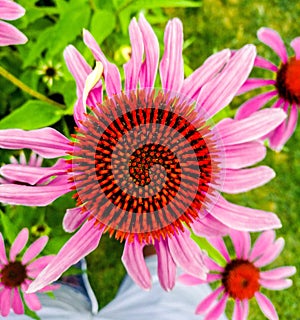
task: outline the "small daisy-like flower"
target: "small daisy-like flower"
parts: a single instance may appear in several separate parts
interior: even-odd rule
[[[224,50],[212,56],[188,78],[184,79],[182,54],[183,40],[182,22],[178,19],[171,20],[166,27],[164,39],[164,53],[159,66],[161,89],[154,89],[159,59],[159,47],[157,37],[142,14],[139,21],[132,20],[129,27],[132,50],[130,60],[124,65],[125,83],[123,90],[118,68],[105,57],[92,35],[86,29],[83,35],[85,44],[91,49],[97,65],[93,71],[81,55],[72,45],[65,50],[66,64],[76,80],[78,99],[74,108],[74,118],[78,127],[71,141],[52,128],[29,131],[14,129],[0,131],[0,147],[12,149],[29,148],[46,158],[54,158],[69,155],[69,159],[52,172],[53,178],[48,184],[24,186],[13,184],[0,189],[0,201],[12,204],[45,206],[65,193],[75,190],[76,208],[68,209],[63,222],[66,231],[72,232],[81,226],[80,230],[65,244],[56,257],[33,283],[29,290],[34,291],[55,280],[68,268],[97,247],[103,232],[108,232],[125,243],[122,260],[128,272],[140,286],[147,289],[151,287],[151,277],[144,260],[143,247],[151,243],[156,249],[158,257],[158,275],[163,289],[170,290],[174,286],[177,265],[188,272],[204,278],[207,270],[203,262],[203,254],[189,236],[188,225],[198,234],[211,235],[227,233],[231,228],[254,231],[280,227],[280,222],[275,214],[230,204],[220,195],[221,191],[232,193],[243,192],[264,184],[275,176],[269,167],[245,168],[265,158],[265,147],[255,140],[266,134],[280,124],[286,118],[283,110],[263,110],[244,120],[225,119],[214,126],[209,126],[209,119],[229,103],[248,76],[255,58],[255,48],[248,44],[232,57],[230,50]],[[49,168],[40,168],[36,179],[48,172]],[[26,167],[22,171],[29,176],[32,170]],[[107,97],[103,100],[103,86]]]
[[[277,313],[272,303],[264,294],[260,292],[262,288],[273,290],[282,290],[292,286],[292,280],[286,278],[296,273],[296,268],[292,266],[281,267],[269,270],[264,270],[264,267],[274,261],[279,255],[283,249],[284,245],[284,238],[275,239],[275,232],[272,230],[261,233],[251,249],[251,243],[250,234],[245,232],[231,231],[230,235],[235,251],[235,255],[231,257],[221,236],[208,239],[214,247],[222,254],[226,262],[225,265],[220,265],[211,259],[207,257],[206,262],[210,272],[207,278],[207,282],[211,283],[216,281],[220,281],[220,285],[196,307],[196,313],[205,315],[205,320],[218,319],[225,310],[228,299],[233,299],[235,304],[232,319],[235,320],[242,320],[247,319],[249,310],[249,300],[255,298],[261,310],[268,319],[273,320],[278,319]],[[180,281],[188,285],[195,285],[203,283],[205,281],[187,274],[180,276]]]
[[[30,230],[32,235],[36,237],[41,237],[46,235],[47,237],[50,234],[51,230],[51,228],[45,223],[38,223],[40,224],[33,225]]]
[[[40,238],[33,242],[23,254],[22,258],[17,257],[27,244],[29,232],[27,228],[23,228],[14,241],[10,249],[9,256],[7,258],[2,234],[0,232],[0,313],[4,318],[8,315],[11,309],[17,314],[24,314],[24,307],[21,295],[24,299],[24,301],[29,308],[34,311],[41,309],[41,305],[36,294],[32,293],[25,293],[31,283],[40,272],[44,269],[54,256],[50,255],[36,258],[44,248],[48,241],[48,237],[46,236]],[[58,288],[57,284],[56,285],[46,286],[38,292],[45,292],[54,290]]]
[[[0,21],[0,46],[5,46],[17,44],[23,44],[27,42],[27,37],[15,27],[3,21]],[[15,20],[21,17],[25,14],[25,9],[18,4],[10,0],[0,0],[0,19],[7,20]]]
[[[263,58],[258,56],[255,61],[255,66],[261,68],[271,71],[274,75],[274,79],[249,78],[241,88],[240,93],[244,93],[253,89],[264,87],[270,88],[270,91],[258,95],[245,102],[238,110],[236,115],[236,119],[243,119],[255,112],[261,108],[270,101],[273,101],[272,108],[281,108],[289,115],[286,121],[282,123],[275,129],[266,136],[269,140],[269,145],[273,150],[280,151],[284,145],[292,135],[297,125],[298,114],[298,110],[300,103],[300,37],[294,38],[290,44],[296,55],[289,57],[282,39],[276,31],[268,28],[260,28],[257,34],[259,40],[274,50],[279,57],[281,61],[278,66]]]
[[[48,61],[48,62],[42,65],[37,69],[37,73],[42,76],[42,79],[50,88],[53,84],[53,82],[59,80],[63,75],[62,70],[61,72],[62,65],[59,63],[58,63],[54,65],[52,61]]]

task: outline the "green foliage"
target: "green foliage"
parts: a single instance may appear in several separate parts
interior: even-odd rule
[[[60,119],[62,115],[62,111],[56,109],[48,103],[41,101],[32,100],[28,100],[19,108],[15,110],[0,121],[0,129],[14,128],[18,128],[26,130],[31,130],[49,126],[55,123]]]

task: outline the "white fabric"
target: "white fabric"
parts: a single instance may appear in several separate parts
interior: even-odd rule
[[[153,280],[152,289],[149,291],[144,291],[134,283],[127,274],[114,300],[107,305],[96,315],[92,315],[89,304],[83,295],[66,286],[63,286],[55,292],[56,299],[52,299],[44,294],[40,296],[43,308],[37,313],[42,320],[87,320],[91,319],[96,320],[185,320],[200,320],[204,317],[193,314],[198,303],[210,293],[211,289],[208,285],[186,286],[178,282],[173,290],[169,292],[164,291],[160,286],[157,274],[157,256],[151,256],[146,259],[147,265],[152,275]],[[26,320],[30,317],[11,314],[7,319],[12,320]],[[226,316],[222,316],[219,320],[226,320]]]

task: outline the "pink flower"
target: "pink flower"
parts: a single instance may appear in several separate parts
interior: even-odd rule
[[[5,46],[17,44],[23,44],[28,41],[27,37],[15,27],[10,24],[6,23],[7,22],[0,21],[0,46]],[[15,20],[21,17],[25,14],[25,9],[21,6],[14,2],[10,0],[0,0],[0,19],[9,20]]]
[[[229,297],[235,301],[232,320],[242,320],[247,319],[250,299],[255,298],[261,310],[268,319],[273,320],[278,319],[276,311],[271,301],[265,295],[260,292],[261,287],[272,290],[282,290],[292,286],[292,280],[286,278],[296,273],[296,268],[292,266],[281,267],[266,271],[261,269],[276,259],[283,249],[284,245],[284,238],[275,239],[275,232],[271,230],[262,233],[258,238],[251,249],[251,243],[250,234],[245,232],[232,231],[230,235],[235,251],[234,257],[230,257],[224,242],[221,237],[210,238],[209,240],[225,259],[224,265],[220,265],[211,259],[207,258],[207,265],[211,272],[207,278],[207,282],[211,283],[217,281],[221,281],[219,286],[197,306],[196,313],[205,315],[205,319],[218,319],[224,311]],[[188,285],[195,285],[203,283],[203,280],[187,274],[180,276],[180,281]]]
[[[132,278],[143,288],[151,288],[151,279],[144,260],[142,251],[145,244],[154,244],[158,255],[158,275],[163,288],[169,290],[174,286],[177,265],[187,271],[204,278],[207,270],[203,262],[203,254],[191,239],[185,226],[191,226],[196,234],[213,235],[226,233],[232,228],[240,230],[261,230],[280,227],[280,222],[275,214],[243,207],[229,203],[220,195],[221,191],[232,193],[243,192],[264,184],[274,177],[274,172],[266,166],[248,168],[264,158],[266,150],[264,146],[256,140],[280,124],[286,118],[283,110],[263,110],[244,120],[225,119],[212,128],[208,128],[207,121],[228,104],[249,75],[255,56],[255,48],[250,45],[245,46],[232,57],[229,50],[224,50],[212,56],[188,78],[184,79],[182,54],[183,38],[182,23],[177,19],[170,20],[166,28],[164,39],[165,46],[159,67],[161,90],[153,90],[159,62],[159,48],[158,41],[150,25],[141,14],[139,21],[132,20],[129,27],[132,51],[130,60],[124,65],[125,85],[123,92],[120,74],[116,66],[107,60],[92,35],[86,30],[83,35],[85,43],[91,50],[96,61],[96,67],[93,71],[73,45],[66,48],[65,57],[68,67],[76,81],[78,98],[74,110],[74,118],[78,127],[71,141],[52,128],[29,131],[14,129],[0,131],[0,147],[11,149],[28,148],[46,158],[63,157],[67,155],[71,158],[52,171],[52,180],[42,185],[29,183],[32,169],[28,167],[23,168],[22,176],[30,185],[13,184],[0,187],[0,201],[11,204],[19,204],[31,206],[44,206],[66,193],[76,189],[77,207],[67,210],[63,223],[65,230],[71,233],[81,226],[80,230],[65,244],[56,257],[29,288],[32,292],[55,280],[68,268],[97,247],[103,232],[108,232],[125,243],[122,260]],[[35,173],[36,180],[49,174],[48,168],[39,168]],[[10,173],[16,179],[20,174],[15,171]],[[103,88],[108,96],[103,102]]]
[[[298,110],[300,102],[300,37],[293,39],[290,45],[295,50],[295,56],[288,57],[283,41],[279,34],[274,30],[267,28],[262,28],[258,30],[258,39],[274,50],[281,60],[278,66],[267,60],[258,56],[255,61],[255,66],[261,68],[271,71],[276,79],[271,79],[249,78],[241,88],[240,93],[244,93],[253,89],[264,87],[270,87],[269,91],[260,94],[252,98],[243,104],[238,110],[236,115],[236,119],[244,119],[261,108],[270,101],[273,101],[271,108],[281,108],[289,115],[286,121],[280,124],[266,136],[269,140],[270,147],[279,152],[291,136],[296,128],[298,116]]]
[[[23,255],[22,259],[16,258],[27,244],[29,232],[27,228],[23,228],[14,241],[10,249],[9,258],[7,258],[2,234],[0,232],[0,313],[4,318],[8,315],[11,307],[16,314],[24,314],[24,306],[21,297],[22,296],[26,304],[30,309],[35,311],[40,309],[41,305],[37,296],[33,293],[25,293],[31,283],[53,258],[53,256],[45,256],[35,259],[44,248],[48,241],[48,237],[44,236],[38,239],[30,245]],[[40,292],[52,291],[59,287],[56,285],[44,287]]]

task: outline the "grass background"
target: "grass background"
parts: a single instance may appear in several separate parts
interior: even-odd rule
[[[193,8],[184,9],[172,8],[164,10],[169,18],[178,17],[182,20],[184,27],[185,44],[189,44],[184,51],[185,61],[191,69],[195,69],[211,54],[224,48],[239,48],[249,42],[257,45],[258,54],[273,60],[277,64],[279,61],[272,51],[258,41],[256,37],[256,31],[263,26],[274,28],[279,32],[287,45],[294,37],[299,36],[300,3],[296,1],[240,1],[236,0],[226,1],[204,0],[201,7],[197,9]],[[285,238],[286,245],[282,254],[270,267],[286,265],[295,265],[300,271],[300,240],[299,206],[300,192],[300,170],[299,166],[300,152],[300,127],[286,145],[280,154],[269,150],[266,159],[260,163],[271,166],[276,172],[276,178],[266,185],[249,192],[237,195],[225,196],[233,202],[242,205],[276,212],[281,219],[283,227],[277,231],[277,235]],[[120,261],[122,246],[115,240],[104,236],[98,249],[88,256],[92,284],[97,294],[100,306],[103,306],[113,298],[125,273],[124,269]],[[300,298],[300,281],[297,274],[292,278],[294,283],[293,287],[283,291],[262,290],[272,301],[276,307],[280,319],[299,319],[298,310]],[[251,301],[249,319],[256,320],[265,319],[255,301]],[[230,114],[234,111],[247,95],[234,99],[227,113]],[[233,303],[229,303],[227,314],[230,319]],[[294,53],[288,48],[289,54]]]
[[[182,20],[184,28],[184,58],[186,75],[201,65],[208,56],[217,51],[227,48],[236,49],[248,43],[256,44],[259,54],[278,63],[278,59],[270,49],[260,43],[256,37],[256,31],[263,26],[271,27],[279,31],[287,45],[295,37],[299,35],[300,2],[295,0],[258,1],[218,0],[192,1],[200,7],[186,8],[170,7],[164,8],[154,7],[156,0],[151,1],[153,8],[149,8],[149,1],[125,0],[84,0],[72,1],[41,0],[34,2],[30,0],[19,1],[27,10],[26,16],[14,23],[24,31],[31,40],[28,45],[10,48],[0,48],[1,64],[23,81],[36,90],[61,103],[65,103],[68,107],[58,122],[57,114],[53,115],[53,126],[68,136],[73,131],[72,109],[76,96],[74,81],[66,69],[62,56],[63,42],[70,43],[62,37],[64,32],[55,35],[62,40],[55,45],[44,35],[44,42],[39,40],[46,29],[59,24],[63,27],[70,28],[69,23],[76,21],[83,23],[80,18],[72,20],[72,5],[86,4],[84,9],[90,16],[83,27],[90,28],[102,22],[90,23],[99,11],[103,9],[116,17],[116,30],[101,40],[101,47],[106,55],[121,67],[122,62],[119,58],[120,46],[129,44],[128,36],[122,25],[121,9],[115,11],[111,3],[117,4],[124,11],[131,6],[137,4],[136,11],[127,12],[128,19],[142,9],[163,44],[163,31],[167,20],[177,16]],[[286,245],[282,254],[270,267],[285,265],[295,265],[300,271],[299,227],[300,171],[299,167],[300,151],[300,127],[289,141],[281,153],[276,153],[269,150],[266,158],[261,164],[270,165],[278,176],[266,185],[250,192],[226,197],[237,204],[276,212],[282,221],[283,227],[277,231],[277,235],[285,237]],[[46,223],[50,229],[50,240],[45,253],[55,252],[70,237],[61,229],[61,223],[65,209],[75,206],[69,194],[45,208],[27,208],[20,206],[0,206],[6,215],[2,215],[0,229],[12,240],[18,228]],[[97,249],[87,257],[91,282],[99,301],[101,308],[113,299],[125,274],[124,268],[120,260],[123,245],[105,235]],[[300,281],[298,275],[293,276],[294,286],[281,292],[275,291],[263,291],[270,297],[277,309],[280,319],[299,319],[298,308],[300,297]],[[6,80],[0,77],[0,117],[5,117],[16,109],[30,97]],[[63,78],[54,82],[51,88],[46,86],[37,75],[35,71],[39,63],[45,63],[48,59],[62,63]],[[91,57],[82,42],[78,25],[72,42],[87,58],[92,63]],[[222,114],[232,116],[237,107],[252,93],[234,99]],[[265,319],[255,302],[251,303],[249,319],[256,320]],[[9,160],[9,155],[19,153],[0,150],[0,160],[6,164]],[[254,75],[262,75],[264,71],[253,71]],[[229,307],[227,311],[229,318],[232,312]],[[36,49],[36,58],[32,55]],[[33,6],[38,3],[39,9]],[[75,14],[81,14],[77,9]],[[58,20],[62,15],[64,19]],[[292,50],[288,48],[290,55]],[[46,161],[46,165],[52,162]]]

